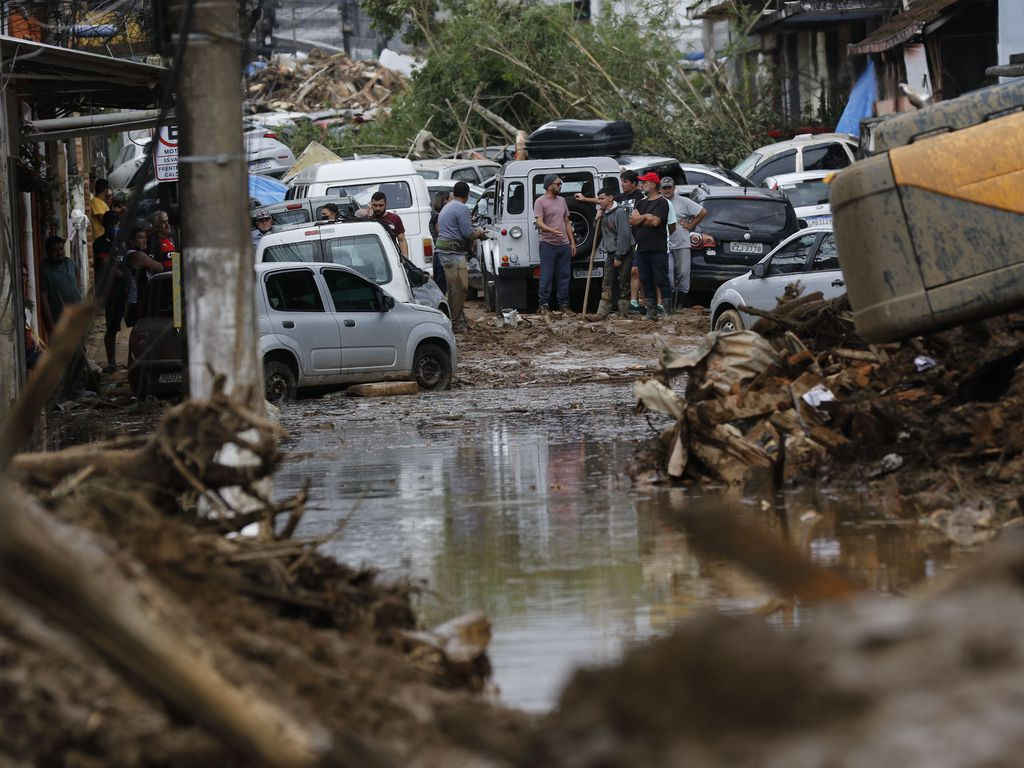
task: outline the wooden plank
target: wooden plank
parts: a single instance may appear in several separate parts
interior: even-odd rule
[[[415,394],[419,392],[418,383],[414,382],[380,382],[355,385],[348,388],[345,393],[351,397],[373,397]]]

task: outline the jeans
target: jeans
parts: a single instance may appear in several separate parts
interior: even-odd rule
[[[672,289],[667,271],[668,257],[667,251],[641,251],[637,250],[635,258],[639,273],[647,307],[652,308],[656,306],[656,299],[657,289],[660,288],[664,301],[670,301],[672,296]]]
[[[691,278],[691,253],[688,247],[670,249],[674,257],[674,275],[671,275],[674,288],[681,293],[689,293]]]
[[[571,275],[571,250],[569,244],[555,245],[540,241],[540,283],[538,292],[539,304],[545,306],[550,306],[550,302],[553,279],[556,283],[558,307],[563,310],[569,308],[569,291]]]
[[[447,285],[447,297],[453,326],[465,325],[464,306],[468,291],[468,264],[466,252],[435,251],[443,267]]]

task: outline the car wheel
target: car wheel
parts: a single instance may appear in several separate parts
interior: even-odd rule
[[[278,404],[295,399],[296,383],[294,374],[286,364],[278,361],[265,361],[264,366],[265,397],[268,402]]]
[[[431,343],[422,343],[416,351],[413,363],[413,374],[418,385],[425,390],[449,389],[453,374],[451,359],[448,353],[438,345]]]
[[[744,326],[741,318],[739,314],[736,310],[731,309],[723,311],[719,314],[715,321],[714,330],[725,332],[743,330]]]

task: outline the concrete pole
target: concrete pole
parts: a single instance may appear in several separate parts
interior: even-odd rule
[[[7,138],[12,136],[11,124],[8,120],[8,96],[0,93],[0,183],[0,422],[9,414],[12,403],[19,396],[24,376],[24,323],[21,260],[13,230],[14,223],[18,218],[15,212],[16,200],[12,198],[10,185],[12,178],[8,168],[8,158],[17,145],[12,146]]]
[[[258,356],[253,294],[254,262],[248,223],[247,167],[242,135],[241,52],[237,3],[232,0],[195,0],[175,108],[179,132],[179,198],[183,230],[182,244],[185,288],[185,315],[188,349],[188,381],[192,398],[210,396],[214,373],[227,376],[227,392],[240,397],[248,390],[255,395],[247,402],[262,413],[263,397],[261,366]],[[177,29],[186,7],[184,0],[171,0],[172,29]]]

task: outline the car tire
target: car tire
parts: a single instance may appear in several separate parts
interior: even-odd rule
[[[740,330],[744,330],[744,326],[741,318],[739,314],[736,310],[730,309],[721,312],[715,320],[714,326],[713,330],[723,332]]]
[[[415,380],[421,389],[428,390],[438,390],[450,388],[452,379],[453,369],[450,355],[437,344],[425,342],[418,347],[414,357],[412,369]]]
[[[272,404],[278,404],[295,399],[296,391],[296,381],[295,376],[289,367],[284,363],[277,361],[265,361],[264,366],[265,399]]]
[[[595,214],[594,206],[574,200],[567,200],[570,221],[576,240],[576,248],[578,257],[584,254],[589,257],[594,241],[595,232],[594,219]]]

